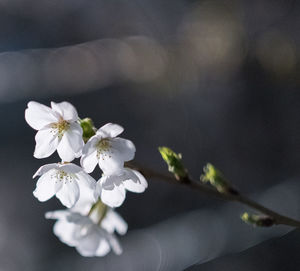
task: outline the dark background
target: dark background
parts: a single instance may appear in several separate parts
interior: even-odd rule
[[[293,231],[282,237],[270,240],[242,252],[245,249],[272,237],[282,236],[289,229],[254,229],[239,220],[239,216],[245,209],[234,204],[225,204],[192,191],[155,180],[148,180],[150,188],[143,194],[128,194],[125,204],[118,210],[129,224],[129,234],[121,239],[124,246],[124,253],[120,258],[111,254],[103,258],[82,258],[75,250],[64,245],[52,234],[53,222],[43,219],[46,211],[61,208],[56,199],[41,204],[32,195],[36,180],[32,180],[32,176],[38,167],[51,161],[58,161],[57,155],[41,161],[33,158],[35,132],[24,121],[24,111],[28,101],[33,100],[50,105],[50,101],[69,101],[76,107],[81,117],[91,117],[97,127],[109,122],[116,122],[125,127],[124,137],[132,140],[137,146],[136,161],[159,171],[167,171],[157,151],[157,146],[166,145],[183,154],[184,161],[192,175],[197,179],[205,162],[212,161],[242,191],[274,208],[299,217],[299,200],[300,123],[299,119],[300,97],[299,85],[300,33],[300,2],[288,0],[221,1],[97,0],[93,1],[75,0],[0,0],[0,113],[1,117],[0,150],[0,270],[141,270],[284,270],[297,270],[299,266],[299,231]],[[206,263],[199,264],[221,255],[226,255]]]

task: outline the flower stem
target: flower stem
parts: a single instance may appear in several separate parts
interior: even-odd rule
[[[223,200],[232,201],[238,202],[273,218],[275,225],[286,225],[294,227],[300,227],[300,221],[280,214],[252,200],[245,196],[240,194],[220,193],[212,187],[209,186],[200,182],[197,182],[189,176],[185,177],[184,181],[179,181],[175,179],[176,178],[169,174],[164,174],[142,166],[133,163],[129,163],[126,165],[141,172],[145,177],[158,179],[174,184],[183,185],[200,192]]]

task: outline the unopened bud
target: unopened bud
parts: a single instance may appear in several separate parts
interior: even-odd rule
[[[182,180],[182,181],[186,180],[187,176],[187,171],[182,162],[182,155],[180,154],[175,153],[174,151],[167,147],[159,147],[158,149],[162,157],[166,163],[167,163],[169,172],[173,173],[176,179],[178,180]]]
[[[269,216],[261,214],[250,214],[246,212],[241,215],[241,219],[246,223],[250,224],[254,226],[265,227],[269,227],[275,224],[273,223],[275,222],[273,218]]]
[[[205,183],[209,183],[214,187],[216,188],[218,192],[222,193],[231,194],[238,194],[238,192],[233,188],[231,186],[220,171],[211,164],[209,162],[203,169],[204,174],[200,176],[200,180]]]
[[[93,136],[95,135],[95,130],[96,130],[93,123],[92,119],[88,118],[86,118],[79,121],[79,122],[82,128],[83,132],[83,139],[85,143]]]

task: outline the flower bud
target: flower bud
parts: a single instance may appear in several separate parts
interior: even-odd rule
[[[211,164],[209,162],[203,169],[204,174],[200,176],[200,180],[205,183],[209,182],[212,186],[216,188],[218,192],[222,193],[231,194],[238,194],[238,192],[234,189],[231,186],[220,171]]]
[[[167,163],[169,172],[173,173],[176,179],[179,180],[186,180],[187,176],[187,171],[184,166],[182,162],[182,155],[180,154],[176,154],[174,151],[167,147],[159,147],[158,149],[162,157],[166,163]]]
[[[96,130],[93,123],[92,119],[88,118],[85,118],[79,121],[83,131],[83,139],[85,143],[90,139],[88,138],[90,138],[95,135],[95,130]]]
[[[251,224],[254,226],[265,227],[269,227],[275,224],[273,223],[275,222],[273,218],[269,216],[260,214],[261,215],[254,214],[250,214],[246,212],[241,215],[241,219],[246,223]]]

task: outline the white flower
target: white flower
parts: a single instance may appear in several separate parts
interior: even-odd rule
[[[107,174],[111,174],[124,166],[124,162],[132,160],[134,157],[135,151],[135,147],[132,141],[117,137],[115,137],[122,133],[124,129],[120,126],[116,124],[108,123],[99,129],[94,136],[90,138],[86,145],[84,147],[82,153],[81,161],[81,165],[84,169],[88,173],[92,172],[97,164],[98,163],[103,172]]]
[[[46,213],[46,218],[51,219],[58,219],[53,228],[54,233],[63,243],[76,248],[79,253],[83,256],[91,257],[92,256],[105,256],[111,249],[118,255],[122,253],[122,249],[116,237],[113,233],[115,231],[122,235],[126,233],[127,229],[127,224],[117,213],[110,209],[106,213],[100,222],[87,216],[72,211],[72,210],[62,210]]]
[[[28,124],[34,129],[38,131],[35,137],[36,145],[34,153],[34,157],[39,158],[47,158],[57,150],[59,155],[62,160],[68,162],[72,161],[75,157],[79,157],[84,144],[82,137],[82,129],[79,123],[77,123],[78,119],[78,115],[74,106],[67,102],[55,103],[51,101],[51,108],[36,102],[32,101],[28,103],[28,107],[25,111],[25,118]]]
[[[137,193],[142,193],[148,186],[147,182],[143,176],[137,171],[128,168],[124,168],[110,175],[104,174],[97,183],[95,193],[95,197],[100,197],[102,202],[106,204],[111,207],[118,207],[122,204],[125,199],[126,195],[126,190]]]
[[[78,201],[80,194],[80,187],[85,186],[94,191],[96,182],[93,178],[83,171],[81,167],[71,163],[54,163],[52,164],[48,164],[41,167],[38,170],[34,175],[33,178],[37,176],[41,176],[37,182],[35,191],[33,193],[36,198],[40,201],[46,201],[55,195],[61,202],[65,206],[69,208],[73,206]]]

